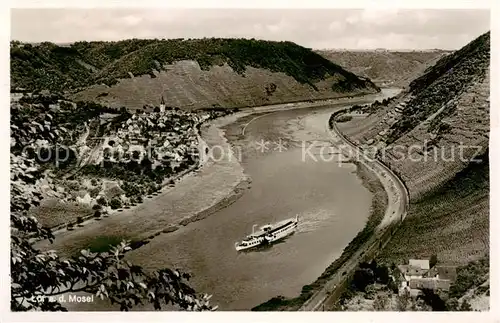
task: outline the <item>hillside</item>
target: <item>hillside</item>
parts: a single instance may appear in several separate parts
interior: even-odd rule
[[[337,64],[361,76],[369,78],[379,86],[395,86],[402,87],[407,86],[410,81],[424,71],[428,66],[432,66],[436,61],[449,53],[448,51],[436,50],[430,51],[381,51],[373,50],[359,51],[337,50],[318,50],[317,53]]]
[[[24,88],[28,90],[43,90],[71,92],[75,100],[92,100],[115,107],[141,108],[145,105],[158,105],[163,94],[167,105],[178,107],[197,108],[214,106],[237,107],[343,96],[375,92],[379,89],[368,80],[362,79],[308,49],[290,42],[277,42],[241,39],[153,40],[141,40],[134,39],[118,42],[79,42],[64,47],[49,43],[43,43],[36,46],[15,42],[11,42],[11,88]]]
[[[488,157],[489,135],[489,80],[490,34],[486,33],[452,54],[442,58],[423,75],[411,82],[408,89],[391,102],[367,107],[363,110],[370,113],[366,118],[355,118],[338,126],[352,139],[367,148],[377,148],[381,159],[400,175],[409,189],[411,202],[409,216],[384,252],[384,257],[400,260],[415,257],[428,257],[434,252],[444,261],[458,264],[477,259],[488,253],[489,227],[489,170]]]

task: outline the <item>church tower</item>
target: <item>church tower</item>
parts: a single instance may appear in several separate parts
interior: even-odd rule
[[[161,97],[160,108],[160,112],[163,112],[161,113],[165,112],[165,108],[166,106],[163,95]]]

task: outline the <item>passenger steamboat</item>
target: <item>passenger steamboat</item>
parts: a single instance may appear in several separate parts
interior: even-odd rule
[[[237,241],[235,244],[235,249],[238,251],[245,250],[253,248],[264,245],[267,245],[282,239],[294,232],[298,225],[298,214],[296,217],[285,220],[272,224],[268,224],[261,227],[256,232],[255,230],[256,224],[252,228],[252,233],[239,243]]]

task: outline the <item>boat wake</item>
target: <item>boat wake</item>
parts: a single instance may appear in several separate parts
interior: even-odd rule
[[[296,232],[301,233],[307,233],[316,231],[324,226],[325,222],[330,221],[334,216],[331,211],[324,210],[317,212],[313,213],[305,214],[301,217],[301,221]]]

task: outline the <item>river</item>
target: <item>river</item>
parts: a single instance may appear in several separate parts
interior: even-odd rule
[[[227,138],[236,151],[241,151],[241,163],[245,172],[251,179],[251,184],[241,197],[232,204],[202,220],[187,225],[174,232],[158,236],[148,244],[127,254],[127,259],[148,269],[158,269],[164,267],[174,267],[189,271],[193,276],[190,283],[199,292],[213,294],[211,303],[219,305],[220,310],[247,310],[277,295],[293,297],[300,293],[302,286],[313,282],[341,253],[344,248],[363,227],[368,217],[371,203],[371,195],[356,175],[354,165],[338,162],[339,156],[329,149],[330,144],[326,126],[331,113],[343,105],[339,104],[312,108],[282,111],[245,117],[225,128]],[[285,240],[264,250],[252,252],[236,252],[233,244],[250,233],[253,224],[265,224],[297,215],[301,218],[297,231]],[[367,103],[395,95],[398,90],[385,88],[382,93],[365,97],[356,103]],[[99,305],[92,310],[103,310],[112,308]]]
[[[212,302],[224,310],[246,310],[278,295],[292,297],[298,295],[303,285],[313,282],[341,253],[343,249],[363,227],[369,214],[371,195],[354,173],[356,166],[336,162],[336,158],[329,162],[328,149],[323,148],[323,154],[319,156],[322,146],[329,146],[326,124],[331,112],[339,106],[324,107],[286,111],[264,115],[247,124],[253,119],[244,118],[226,128],[226,136],[234,147],[241,149],[243,167],[252,180],[251,188],[233,204],[203,220],[189,225],[177,231],[162,237],[135,251],[131,257],[139,260],[142,265],[149,269],[156,269],[169,265],[187,269],[193,274],[192,283],[197,290],[213,294]],[[265,250],[256,252],[236,253],[234,243],[250,232],[253,224],[264,224],[297,215],[301,218],[297,232],[284,241]],[[386,90],[382,93],[383,97],[390,96],[394,93]],[[267,150],[257,144],[268,141]],[[241,137],[241,130],[246,124],[245,137]],[[310,145],[315,146],[309,150],[316,159],[306,152]]]

